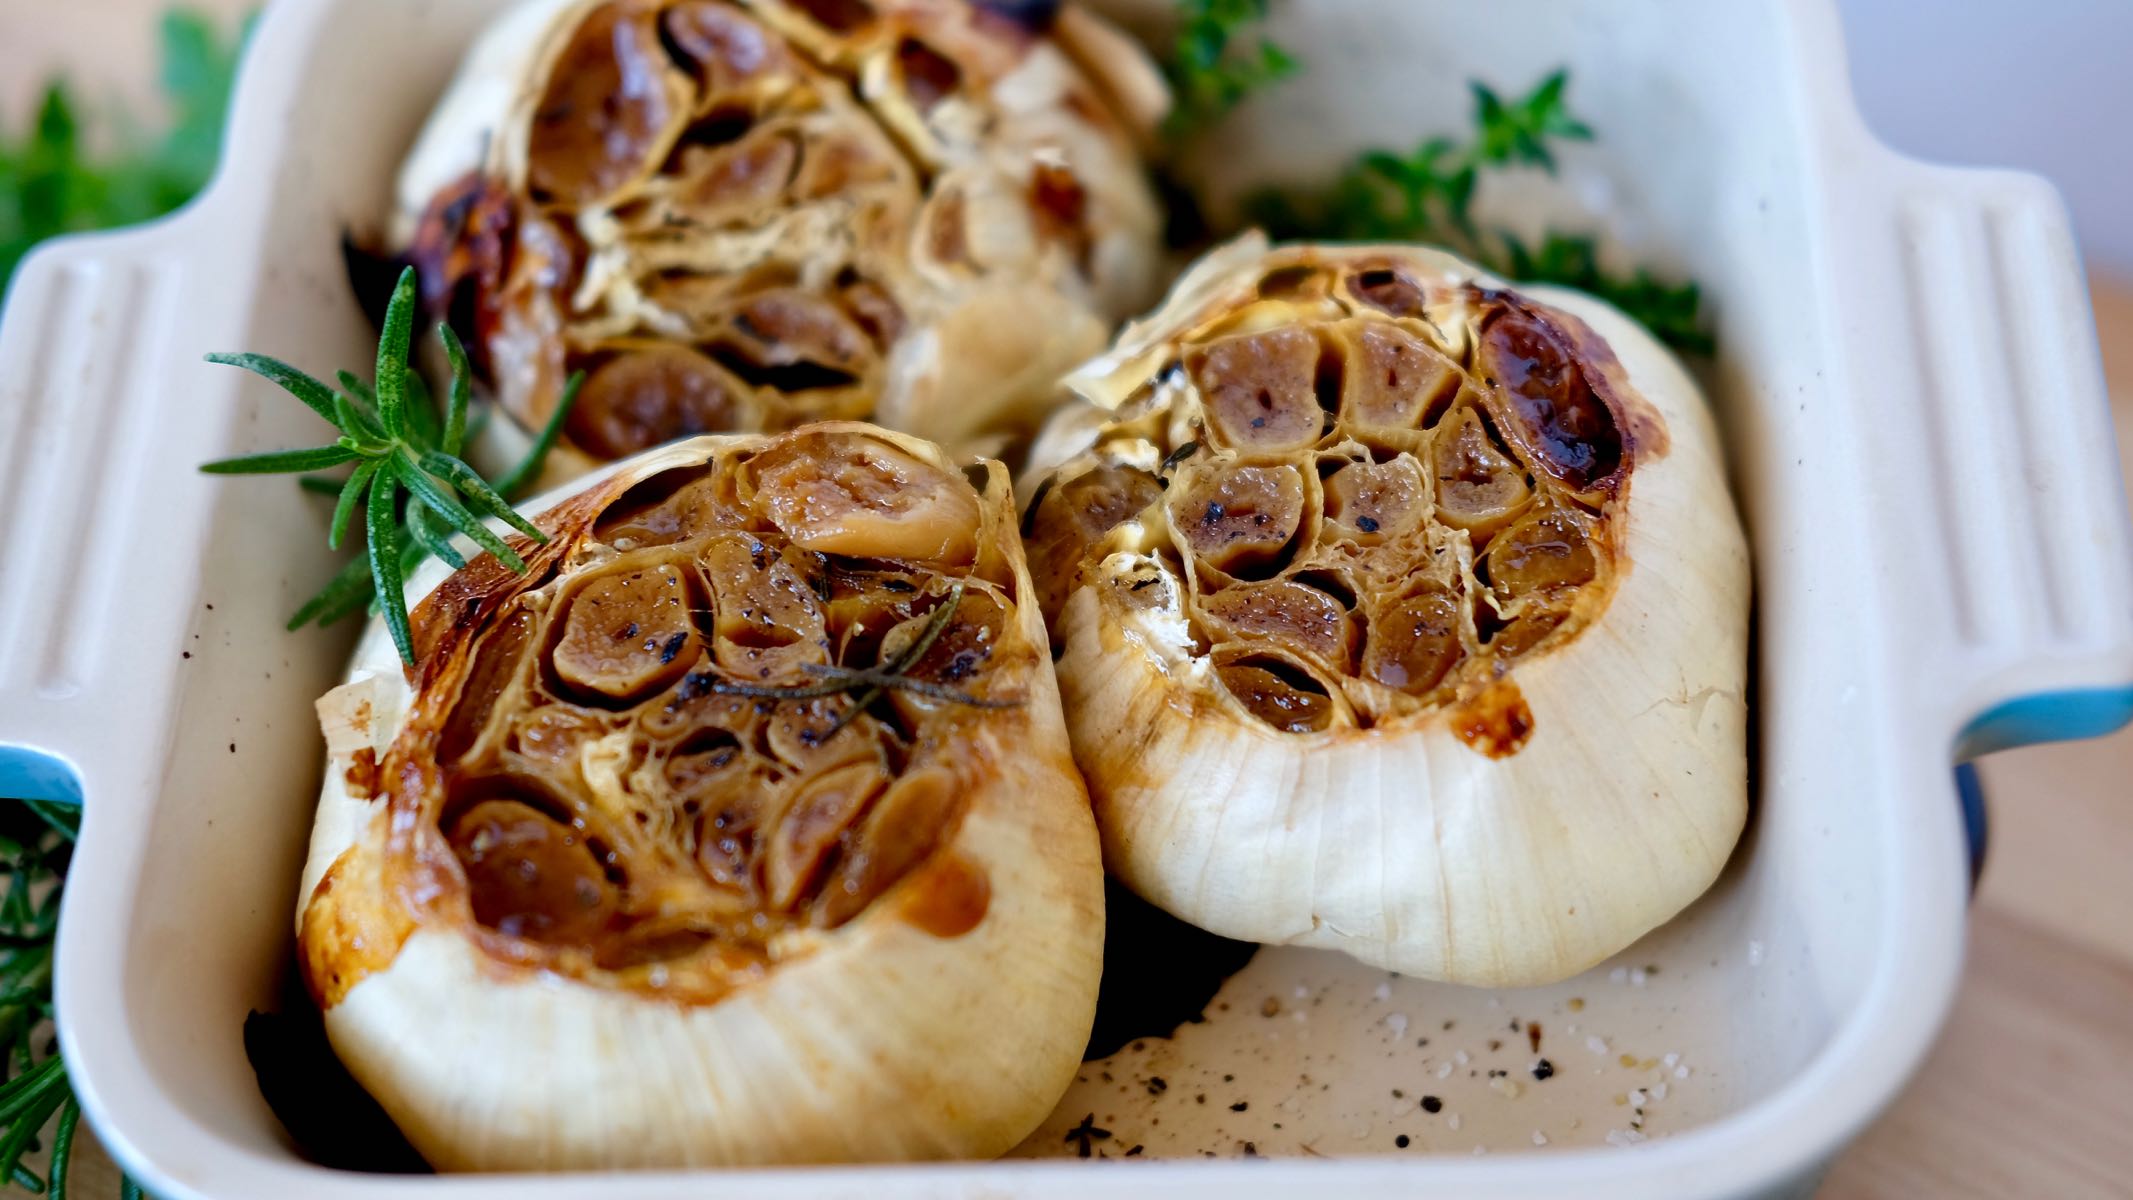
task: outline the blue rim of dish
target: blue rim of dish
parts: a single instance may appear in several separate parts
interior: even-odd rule
[[[2085,739],[2107,735],[2133,722],[2133,686],[2118,688],[2077,689],[2032,694],[2006,701],[1969,722],[1958,737],[1954,781],[1963,818],[1970,861],[1971,887],[1974,893],[1982,871],[1989,841],[1989,820],[1982,782],[1972,760],[1983,755],[2024,746]]]
[[[0,797],[11,799],[43,800],[78,806],[82,801],[82,788],[79,774],[69,762],[52,754],[23,745],[0,743]]]

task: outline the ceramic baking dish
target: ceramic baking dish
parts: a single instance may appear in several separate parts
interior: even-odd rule
[[[1967,865],[1950,761],[1999,746],[2107,731],[2133,711],[2133,553],[2080,270],[2060,202],[2032,177],[1929,168],[1894,157],[1863,132],[1850,103],[1834,14],[1824,2],[1285,0],[1273,34],[1312,65],[1302,79],[1257,103],[1202,162],[1218,191],[1265,177],[1322,177],[1359,148],[1458,126],[1470,76],[1518,88],[1567,63],[1577,108],[1604,136],[1568,159],[1562,183],[1483,197],[1483,210],[1608,230],[1622,254],[1704,282],[1722,349],[1707,373],[1757,554],[1757,814],[1730,872],[1709,898],[1617,960],[1558,988],[1492,994],[1394,979],[1322,954],[1264,950],[1175,1038],[1140,1038],[1090,1069],[1019,1157],[992,1164],[629,1176],[626,1190],[645,1196],[1081,1196],[1101,1182],[1174,1195],[1749,1196],[1799,1193],[1896,1092],[1927,1049],[1959,977]],[[370,340],[344,278],[338,238],[383,213],[395,164],[471,35],[505,0],[280,0],[268,9],[239,89],[224,172],[203,200],[160,226],[51,245],[20,272],[0,332],[0,792],[83,796],[88,817],[66,902],[58,985],[66,1058],[93,1122],[117,1157],[164,1198],[581,1195],[589,1178],[379,1176],[330,1171],[298,1158],[257,1089],[239,1032],[247,1011],[275,1004],[321,754],[310,703],[341,671],[348,634],[283,633],[282,619],[332,568],[314,505],[267,482],[218,483],[193,471],[209,457],[316,440],[313,418],[263,385],[199,361],[204,350],[261,349],[318,369],[363,363]],[[1025,1159],[1123,1156],[1131,1165]]]

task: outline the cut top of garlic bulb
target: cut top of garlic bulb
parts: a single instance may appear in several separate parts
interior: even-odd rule
[[[1133,144],[1150,88],[1144,61],[1117,61],[1117,39],[1083,12],[1041,30],[969,0],[537,0],[509,12],[472,52],[403,170],[394,240],[421,269],[430,303],[476,335],[473,348],[504,406],[529,426],[547,418],[572,370],[589,376],[566,430],[570,445],[592,459],[612,459],[691,433],[787,429],[812,420],[866,417],[943,441],[1030,427],[1058,374],[1100,348],[1110,324],[1146,300],[1157,264],[1159,215]]]
[[[1745,813],[1746,558],[1706,411],[1680,368],[1627,320],[1581,297],[1522,295],[1442,252],[1396,247],[1277,249],[1252,240],[1221,251],[1181,281],[1170,302],[1069,382],[1088,404],[1062,414],[1034,451],[1027,525],[1074,734],[1114,871],[1171,911],[1232,937],[1336,946],[1401,971],[1474,982],[1533,982],[1565,976],[1622,947],[1708,887],[1737,835]]]
[[[988,466],[974,487],[929,445],[862,426],[830,425],[777,437],[699,439],[638,459],[546,512],[522,577],[485,558],[437,584],[416,610],[413,688],[366,652],[351,683],[320,702],[334,756],[313,842],[299,927],[304,972],[339,1052],[433,1164],[476,1168],[816,1161],[998,1153],[1040,1121],[1073,1070],[1091,1018],[1101,945],[1101,874],[1084,793],[1069,760],[1040,621],[1027,593],[1004,469]]]

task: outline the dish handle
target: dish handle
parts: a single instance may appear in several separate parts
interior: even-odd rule
[[[1860,222],[1854,262],[1881,260],[1895,286],[1879,312],[1855,308],[1855,395],[1871,402],[1860,418],[1884,493],[1866,513],[1920,512],[1920,527],[1883,531],[1906,540],[1881,544],[1883,585],[1896,602],[1899,661],[1928,719],[1952,739],[1957,761],[2015,746],[2103,735],[2133,720],[2133,531],[2084,276],[2065,206],[2048,182],[2020,172],[1943,168],[1899,160],[1887,176],[1895,239],[1877,222]],[[1945,582],[1945,604],[1930,601],[1935,582]],[[1947,563],[1944,581],[1931,576],[1935,559]]]
[[[197,524],[209,515],[196,465],[224,434],[222,406],[206,403],[195,347],[223,343],[241,329],[246,308],[245,264],[211,260],[213,215],[197,204],[166,220],[119,231],[57,239],[40,246],[15,272],[0,325],[0,795],[79,804],[87,775],[112,758],[111,749],[144,739],[176,672],[186,616],[168,603],[169,591],[199,577]]]

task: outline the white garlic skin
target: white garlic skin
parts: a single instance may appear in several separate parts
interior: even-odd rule
[[[1604,303],[1560,288],[1526,288],[1523,296],[1583,319],[1615,352],[1631,389],[1658,411],[1671,446],[1635,457],[1612,599],[1575,638],[1520,659],[1509,674],[1532,713],[1532,737],[1518,752],[1493,759],[1462,743],[1441,711],[1371,729],[1285,734],[1249,717],[1196,657],[1175,612],[1128,608],[1098,581],[1073,591],[1054,637],[1066,645],[1058,666],[1073,743],[1096,805],[1108,868],[1142,896],[1194,924],[1234,939],[1336,949],[1402,974],[1489,987],[1540,985],[1572,976],[1615,954],[1689,905],[1718,878],[1746,822],[1749,560],[1707,404],[1682,366],[1639,325]],[[1096,410],[1115,410],[1168,358],[1171,341],[1240,283],[1248,294],[1267,246],[1253,237],[1219,250],[1181,281],[1164,308],[1125,331],[1114,350],[1069,381]],[[1425,282],[1501,284],[1448,253],[1405,247],[1324,248],[1325,259],[1395,256]],[[1087,408],[1061,413],[1035,447],[1023,491],[1090,442],[1096,421]]]
[[[802,933],[808,945],[714,1003],[691,1004],[501,964],[453,927],[419,924],[387,965],[354,984],[323,1016],[334,1050],[430,1164],[444,1172],[814,1164],[995,1157],[1019,1142],[1046,1117],[1077,1071],[1093,1019],[1104,927],[1102,868],[1086,796],[1072,766],[1053,677],[1040,669],[1016,685],[1027,698],[1015,721],[987,722],[968,752],[997,767],[968,797],[964,816],[929,864],[951,855],[983,873],[989,893],[981,920],[953,937],[927,931],[904,908],[924,863],[845,925]],[[372,620],[343,684],[317,703],[330,750],[299,901],[299,929],[331,867],[341,886],[377,861],[385,824],[383,802],[351,794],[347,774],[364,748],[384,757],[412,698],[382,621]],[[701,437],[604,468],[572,491],[647,477],[759,438]],[[849,424],[939,467],[952,464],[922,441]],[[449,573],[432,559],[408,584],[411,603],[433,590]],[[1035,604],[1019,605],[1017,632],[1041,647],[1046,636]],[[1011,555],[1018,595],[1032,594],[1019,554]],[[553,495],[524,507],[533,515],[564,499]],[[1003,499],[995,518],[1014,526]]]

